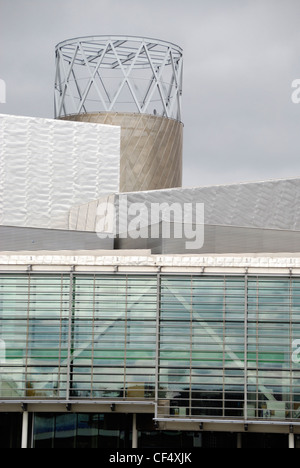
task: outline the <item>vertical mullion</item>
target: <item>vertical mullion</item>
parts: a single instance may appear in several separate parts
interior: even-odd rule
[[[191,303],[190,310],[190,367],[189,371],[190,373],[190,377],[189,402],[189,416],[193,415],[192,414],[192,366],[193,346],[193,277],[191,274],[191,288],[190,299]]]
[[[60,312],[59,333],[59,337],[58,344],[59,342],[58,357],[58,373],[57,390],[57,394],[58,398],[60,396],[61,384],[61,356],[62,340],[63,320],[63,288],[64,276],[65,275],[61,274],[60,291]]]
[[[161,274],[159,271],[157,274],[157,280],[156,303],[156,347],[155,370],[155,418],[159,417],[158,416],[158,399],[159,383],[159,379],[160,347],[160,327],[161,305]]]
[[[72,373],[71,365],[73,357],[72,345],[72,341],[74,340],[73,322],[74,306],[74,296],[75,292],[74,287],[74,278],[75,280],[73,269],[70,273],[69,297],[69,306],[68,329],[68,349],[67,372],[67,381],[66,398],[67,402],[70,398],[70,392],[73,378]]]
[[[28,286],[27,292],[28,290],[27,307],[26,330],[26,345],[25,364],[24,387],[25,397],[27,397],[28,393],[27,384],[28,386],[28,365],[29,345],[29,330],[30,310],[31,290],[31,276],[29,271],[28,274],[28,283],[27,288]]]
[[[259,379],[258,375],[259,371],[259,278],[256,278],[256,367],[255,371],[256,381],[256,389],[255,394],[256,392],[255,409],[256,414],[258,417],[259,393]]]
[[[244,287],[245,289],[245,294],[244,298],[245,303],[244,328],[244,340],[245,344],[244,351],[244,406],[244,419],[247,420],[248,418],[248,270],[246,270],[244,279],[245,283]]]
[[[126,373],[127,367],[127,339],[128,311],[128,275],[126,275],[126,279],[125,300],[125,308],[124,335],[124,383],[123,394],[123,398],[126,398],[126,383],[127,371]]]
[[[93,295],[92,322],[91,344],[92,349],[91,350],[91,391],[91,397],[93,397],[93,387],[94,367],[94,356],[95,336],[95,304],[96,298],[95,300],[96,292],[96,275],[94,275],[93,286]]]
[[[225,332],[226,328],[226,276],[224,276],[223,281],[224,281],[223,288],[223,341],[223,374],[222,378],[223,384],[222,399],[223,397],[222,406],[222,416],[225,417],[225,394],[226,396],[225,389],[225,383],[226,363],[226,344],[225,346],[226,334]]]
[[[292,359],[293,351],[293,313],[292,303],[293,293],[293,283],[292,272],[291,270],[290,277],[289,298],[289,314],[290,334],[289,338],[290,352],[289,351],[290,359],[290,363],[289,367],[290,377],[289,381],[290,383],[289,393],[290,405],[290,418],[293,419],[293,414],[294,416],[293,409],[293,363]]]

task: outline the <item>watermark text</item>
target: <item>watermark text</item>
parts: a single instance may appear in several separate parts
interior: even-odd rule
[[[1,104],[5,104],[6,102],[6,84],[4,80],[0,79],[0,102]]]
[[[291,98],[293,103],[295,104],[299,104],[300,102],[300,79],[295,79],[292,83],[292,88],[296,88],[295,89],[292,94]]]
[[[204,244],[204,203],[130,203],[126,195],[120,195],[118,204],[109,201],[109,199],[99,205],[97,211],[97,224],[96,228],[98,237],[101,238],[138,239],[181,239],[185,240],[185,248],[188,250],[198,250],[202,248]]]

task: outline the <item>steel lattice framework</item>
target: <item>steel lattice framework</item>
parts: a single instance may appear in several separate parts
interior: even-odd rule
[[[181,121],[181,101],[182,91],[183,57],[182,49],[174,44],[157,40],[145,38],[121,36],[91,36],[64,41],[56,46],[55,108],[55,118],[67,115],[94,112],[128,112],[159,115]]]

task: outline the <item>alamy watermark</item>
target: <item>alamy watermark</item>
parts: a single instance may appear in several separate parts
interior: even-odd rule
[[[5,364],[6,360],[6,344],[4,340],[0,339],[0,366]]]
[[[292,88],[296,88],[295,89],[292,94],[291,98],[293,103],[295,104],[299,104],[300,102],[300,79],[295,79],[292,83]]]
[[[98,206],[96,231],[99,238],[140,239],[181,239],[185,241],[185,248],[188,250],[198,250],[202,248],[204,244],[204,203],[149,203],[151,202],[140,203],[130,202],[126,195],[119,195],[118,203],[115,203],[108,198]]]
[[[292,354],[292,360],[294,364],[300,364],[300,340],[294,340],[292,344],[292,346],[294,350]]]
[[[0,102],[1,104],[5,104],[6,102],[6,84],[4,80],[0,79]]]

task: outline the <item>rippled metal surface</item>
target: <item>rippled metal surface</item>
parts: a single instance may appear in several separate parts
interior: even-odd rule
[[[0,225],[68,229],[70,208],[100,197],[104,194],[119,191],[120,153],[120,128],[115,126],[79,123],[46,119],[5,115],[0,115]]]

